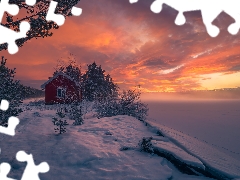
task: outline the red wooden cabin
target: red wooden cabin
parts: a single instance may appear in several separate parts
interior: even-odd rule
[[[80,102],[82,99],[80,84],[76,82],[69,76],[61,72],[52,77],[40,87],[43,89],[45,89],[45,104],[54,104],[61,103],[59,104],[65,103]]]

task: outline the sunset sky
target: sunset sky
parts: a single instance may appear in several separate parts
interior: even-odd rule
[[[130,4],[128,0],[81,0],[77,6],[83,9],[82,15],[78,17],[71,17],[66,19],[65,24],[55,31],[52,37],[41,39],[34,39],[25,44],[16,55],[9,55],[7,51],[1,51],[0,53],[8,59],[7,65],[11,68],[17,67],[16,78],[21,80],[25,84],[40,89],[40,85],[46,81],[52,75],[58,59],[67,59],[70,53],[74,54],[78,63],[82,66],[83,73],[87,65],[94,61],[110,74],[114,80],[120,87],[124,89],[136,86],[140,84],[143,91],[149,92],[160,91],[170,91],[170,92],[201,89],[232,88],[240,86],[240,34],[234,36],[229,34],[227,30],[228,25],[234,22],[232,18],[226,14],[222,13],[214,22],[221,30],[220,36],[212,39],[207,33],[203,24],[200,11],[185,13],[187,21],[185,25],[181,26],[174,25],[174,20],[178,12],[165,5],[161,14],[155,14],[150,10],[150,6],[153,0],[140,0],[135,4]]]

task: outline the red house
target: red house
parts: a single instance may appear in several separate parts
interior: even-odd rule
[[[45,104],[69,103],[76,102],[80,102],[82,98],[80,84],[76,82],[69,76],[61,72],[52,77],[46,82],[42,85],[41,86],[42,89],[45,89]]]

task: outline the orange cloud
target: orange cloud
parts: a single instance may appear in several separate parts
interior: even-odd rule
[[[170,8],[165,6],[160,14],[154,14],[149,9],[152,0],[143,1],[131,6],[128,1],[98,0],[100,1],[89,0],[87,1],[81,1],[78,6],[83,9],[83,14],[79,17],[71,17],[66,19],[65,24],[53,32],[54,36],[44,39],[32,40],[23,46],[16,55],[10,55],[5,51],[0,53],[8,58],[8,65],[12,68],[17,67],[17,77],[30,85],[34,85],[34,87],[40,87],[40,82],[46,81],[48,77],[52,75],[58,59],[66,59],[70,53],[74,54],[78,63],[82,65],[84,71],[87,65],[94,61],[105,69],[122,88],[133,88],[140,84],[143,90],[148,92],[159,91],[182,91],[194,89],[201,89],[212,88],[209,84],[202,81],[208,74],[221,73],[224,75],[238,73],[240,70],[240,55],[239,51],[240,45],[240,39],[239,34],[231,37],[225,29],[232,21],[222,14],[214,23],[222,28],[221,34],[216,38],[210,38],[206,31],[201,19],[201,12],[186,13],[187,23],[182,26],[176,26],[174,22],[177,12]],[[234,86],[240,86],[240,82],[234,81]]]

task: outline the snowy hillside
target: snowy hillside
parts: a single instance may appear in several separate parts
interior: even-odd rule
[[[0,162],[7,162],[11,164],[12,168],[8,176],[20,180],[26,164],[19,162],[15,159],[15,155],[19,150],[23,150],[33,155],[36,165],[46,160],[50,167],[50,171],[44,174],[40,174],[40,179],[48,180],[83,179],[136,179],[165,180],[170,179],[175,180],[193,180],[222,179],[235,179],[240,178],[240,162],[239,162],[216,150],[212,147],[181,133],[160,125],[154,124],[143,123],[132,117],[126,116],[119,116],[97,119],[92,111],[84,115],[84,124],[80,126],[72,126],[73,121],[66,118],[69,124],[66,128],[67,132],[63,134],[59,135],[54,132],[54,126],[52,122],[52,117],[55,117],[56,109],[54,106],[28,106],[24,105],[25,111],[19,116],[20,122],[16,129],[16,134],[13,138],[0,133],[0,145],[1,149]],[[149,153],[141,151],[139,144],[143,137],[152,137],[152,142],[154,153]]]
[[[179,156],[178,154],[182,151],[190,155],[198,160],[198,163],[191,164],[196,167],[201,168],[201,164],[198,164],[199,160],[205,167],[205,171],[210,173],[220,179],[228,179],[240,178],[240,162],[224,153],[207,144],[187,135],[180,132],[158,124],[152,122],[148,125],[157,130],[161,132],[162,135],[169,139],[177,148],[171,148],[174,150],[170,150],[173,154],[178,147],[182,150],[177,150],[177,154],[174,156]],[[160,142],[155,142],[155,146],[162,151],[168,151],[168,146]],[[178,158],[180,159],[186,156],[182,156]],[[188,164],[188,161],[185,163]]]

